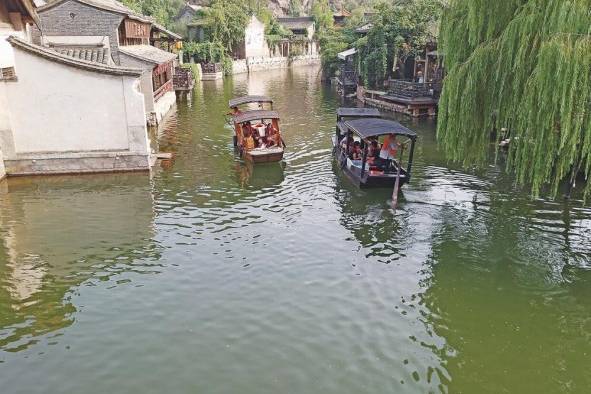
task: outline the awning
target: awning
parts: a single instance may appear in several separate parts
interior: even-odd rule
[[[337,115],[340,117],[357,117],[361,118],[363,117],[368,118],[366,117],[380,118],[381,115],[378,109],[374,108],[346,108],[342,107],[337,109]]]
[[[260,96],[250,95],[252,96],[247,96],[235,98],[229,101],[229,107],[232,108],[236,107],[240,105],[251,103],[273,103],[272,99],[266,96]]]
[[[415,132],[405,127],[398,122],[384,119],[371,118],[369,119],[359,119],[345,122],[345,126],[351,131],[363,138],[367,138],[372,137],[389,134],[402,135],[413,139],[417,136]]]
[[[345,51],[338,53],[338,58],[342,60],[346,60],[346,58],[353,55],[357,53],[357,52],[356,48],[352,48]]]
[[[279,119],[279,114],[274,111],[256,110],[254,111],[250,111],[234,116],[234,122],[238,123],[242,123],[255,120],[272,119]]]

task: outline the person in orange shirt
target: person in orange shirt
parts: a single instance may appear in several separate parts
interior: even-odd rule
[[[397,140],[395,134],[388,134],[385,138],[384,142],[380,151],[379,156],[386,169],[390,168],[393,160],[395,160],[398,149],[400,147],[400,143]]]
[[[249,151],[255,148],[255,142],[253,137],[252,136],[252,132],[249,128],[245,127],[245,133],[244,144],[243,144],[245,151]]]

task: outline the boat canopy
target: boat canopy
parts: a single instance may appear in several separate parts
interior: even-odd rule
[[[235,116],[233,118],[235,123],[242,123],[254,120],[269,119],[279,119],[279,115],[277,111],[259,110],[252,111],[248,111]]]
[[[251,95],[253,96],[247,96],[235,98],[229,101],[229,107],[232,108],[236,107],[240,105],[251,103],[273,103],[272,99],[266,96],[257,96]]]
[[[414,140],[418,136],[415,132],[405,127],[398,122],[390,120],[375,118],[371,118],[367,119],[358,119],[345,122],[345,126],[351,131],[363,138],[367,138],[372,137],[389,134],[401,135],[406,136]]]
[[[337,108],[337,116],[342,117],[358,117],[360,118],[365,117],[380,118],[381,115],[378,109],[372,108]]]

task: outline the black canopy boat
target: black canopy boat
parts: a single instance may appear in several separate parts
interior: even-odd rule
[[[359,187],[394,187],[398,175],[400,187],[410,181],[414,151],[417,136],[415,132],[403,126],[398,122],[381,118],[380,112],[374,109],[356,108],[338,108],[337,113],[337,124],[335,134],[333,138],[334,154],[338,163],[348,178]],[[384,143],[389,147],[391,142],[397,145],[395,158],[389,153],[386,158],[368,156],[369,146],[373,141]],[[361,159],[355,160],[350,153],[352,144],[356,144],[357,141],[361,150]],[[407,166],[403,169],[403,160],[407,152]],[[402,137],[400,141],[396,139]]]

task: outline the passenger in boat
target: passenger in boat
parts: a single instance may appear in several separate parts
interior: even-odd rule
[[[342,152],[347,152],[348,156],[352,154],[352,152],[354,141],[353,137],[350,135],[345,138],[342,139],[341,144],[341,148]]]
[[[237,107],[232,107],[232,111],[229,113],[227,114],[233,116],[234,116],[242,114],[242,111]]]
[[[386,135],[384,142],[379,153],[379,158],[380,166],[384,169],[388,169],[391,167],[393,160],[395,160],[398,149],[400,147],[400,143],[397,140],[395,134]]]
[[[380,148],[378,141],[376,139],[372,139],[368,141],[369,145],[368,150],[367,162],[369,165],[373,165],[377,162],[379,158]]]
[[[249,151],[255,148],[255,141],[252,135],[252,131],[250,127],[250,124],[244,126],[244,137],[245,135],[244,142],[244,149],[248,151]]]
[[[270,147],[277,146],[277,147],[281,146],[281,138],[279,132],[275,128],[271,122],[270,122],[266,125],[266,129],[267,145]]]
[[[362,156],[361,145],[359,141],[355,141],[353,145],[353,151],[352,149],[351,159],[354,160],[362,160]]]

